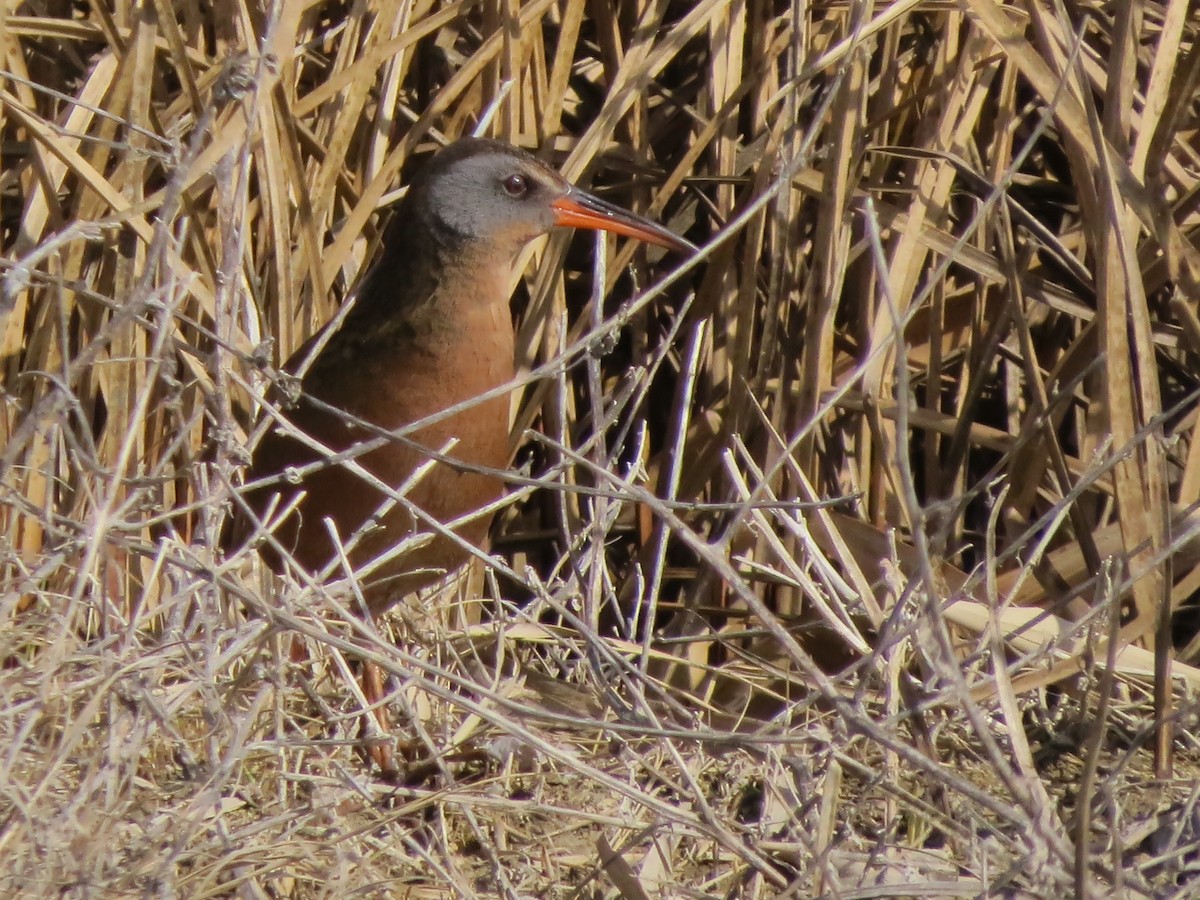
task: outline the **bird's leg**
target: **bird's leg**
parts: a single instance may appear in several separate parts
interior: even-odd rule
[[[369,756],[378,766],[384,779],[393,780],[398,777],[399,772],[391,742],[391,723],[384,703],[385,693],[382,673],[376,664],[364,660],[361,682],[364,696],[370,706],[379,728],[385,738],[383,741],[371,740],[369,733],[365,735],[368,739],[367,750]],[[364,732],[370,731],[364,727]]]
[[[391,739],[391,723],[384,703],[385,691],[382,673],[374,663],[363,661],[361,680],[364,699],[368,707],[373,707],[371,712],[378,726],[378,732],[364,721],[361,737],[364,742],[368,758],[376,763],[385,779],[394,780],[399,774]],[[289,661],[296,666],[310,661],[310,654],[302,635],[292,635],[289,648]],[[310,697],[316,699],[315,694],[310,693]]]

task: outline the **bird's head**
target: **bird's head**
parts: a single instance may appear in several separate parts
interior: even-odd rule
[[[535,157],[511,145],[469,137],[458,141],[439,152],[422,172],[416,188],[424,194],[426,208],[438,226],[464,242],[496,247],[515,254],[523,245],[558,226],[610,231],[680,251],[694,250],[693,246],[660,225],[582,191]]]

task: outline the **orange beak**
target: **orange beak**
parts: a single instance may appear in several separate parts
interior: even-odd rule
[[[696,247],[662,226],[576,188],[572,187],[568,192],[550,205],[556,214],[555,226],[582,228],[607,231],[641,240],[681,252],[694,252]]]

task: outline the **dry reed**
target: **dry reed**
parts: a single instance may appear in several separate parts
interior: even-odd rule
[[[0,887],[7,896],[552,897],[1189,896],[1196,840],[1197,541],[1200,459],[1197,425],[1200,28],[1187,2],[596,3],[366,0],[353,4],[82,4],[45,0],[1,13],[4,249],[0,264]],[[380,205],[426,150],[486,122],[486,133],[539,150],[568,175],[669,224],[704,248],[689,262],[619,242],[557,235],[535,247],[513,300],[519,342],[510,497],[495,526],[493,559],[373,628],[353,617],[344,591],[270,577],[249,554],[227,560],[214,546],[278,363],[333,315],[376,247]],[[365,656],[390,672],[410,781],[400,789],[377,782],[360,756],[364,715],[349,667]],[[299,633],[312,658],[296,665],[285,650]]]

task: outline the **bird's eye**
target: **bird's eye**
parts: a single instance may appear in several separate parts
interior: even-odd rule
[[[520,197],[524,195],[528,192],[530,186],[529,181],[525,175],[517,173],[508,176],[502,181],[502,185],[507,194],[513,197]]]

